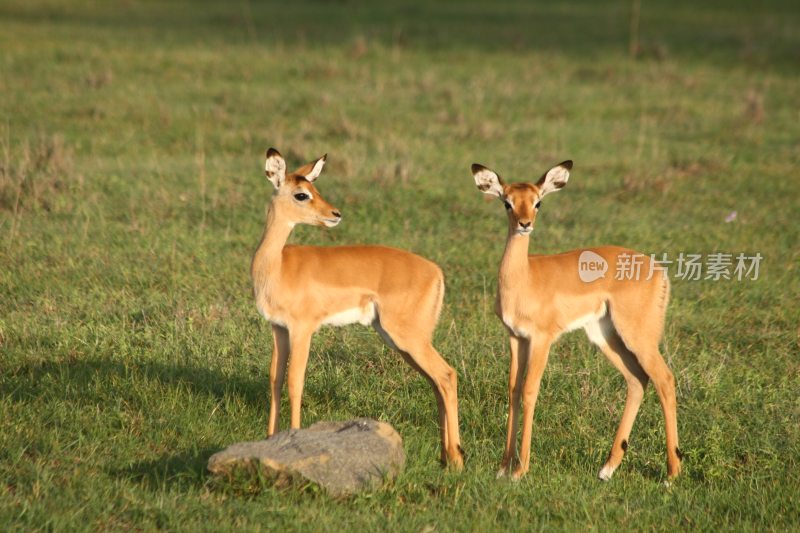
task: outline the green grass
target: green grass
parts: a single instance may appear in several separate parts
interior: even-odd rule
[[[642,2],[638,57],[629,57],[629,2],[476,3],[292,2],[289,6],[245,2],[75,2],[11,0],[0,7],[0,530],[165,529],[371,530],[612,529],[796,530],[800,528],[799,198],[800,130],[798,123],[800,14],[793,2],[759,4]],[[441,264],[449,286],[435,344],[458,372],[466,470],[459,474],[439,469],[434,398],[428,385],[365,328],[323,329],[314,339],[304,398],[304,422],[367,416],[391,422],[403,436],[408,457],[406,472],[382,491],[337,501],[311,489],[280,490],[255,484],[215,482],[204,472],[207,456],[232,441],[261,438],[265,430],[271,332],[252,304],[247,266],[260,236],[271,188],[262,173],[264,149],[274,144],[295,165],[327,152],[330,160],[317,186],[345,217],[337,229],[297,228],[292,241],[319,244],[382,243],[411,249]],[[553,349],[536,412],[531,473],[519,484],[494,480],[506,428],[507,336],[492,311],[496,272],[506,233],[502,206],[484,202],[472,182],[469,163],[481,161],[512,181],[532,178],[567,157],[576,160],[570,185],[544,203],[531,248],[542,253],[613,242],[651,253],[760,252],[764,258],[758,281],[674,281],[664,348],[678,382],[680,442],[686,456],[683,478],[666,489],[662,415],[653,388],[649,388],[624,463],[610,484],[596,481],[622,410],[625,382],[579,332],[565,336]]]

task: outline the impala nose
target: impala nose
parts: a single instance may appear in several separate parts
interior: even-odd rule
[[[341,218],[342,215],[341,214],[338,210],[333,210],[332,213],[333,216],[337,218]]]
[[[520,222],[519,224],[522,229],[526,229],[530,228],[532,223],[530,222]]]

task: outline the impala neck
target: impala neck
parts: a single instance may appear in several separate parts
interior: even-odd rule
[[[255,253],[251,267],[254,284],[257,291],[267,287],[269,281],[280,275],[282,260],[282,251],[295,224],[282,214],[278,208],[273,197],[268,209],[266,226],[260,243]]]
[[[526,235],[521,235],[517,233],[515,227],[510,227],[508,234],[507,241],[503,257],[501,262],[499,276],[499,284],[501,288],[515,286],[515,281],[521,278],[527,278],[529,267],[528,253],[530,238],[530,234]]]

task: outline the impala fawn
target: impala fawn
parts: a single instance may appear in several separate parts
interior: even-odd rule
[[[497,197],[505,204],[509,222],[506,246],[499,270],[496,312],[510,334],[509,410],[505,450],[498,476],[506,475],[514,462],[520,395],[523,403],[521,445],[518,463],[511,476],[517,480],[529,470],[532,421],[541,380],[552,343],[564,332],[581,328],[627,381],[627,397],[620,423],[607,461],[598,474],[601,480],[609,480],[620,463],[627,448],[629,436],[648,381],[652,379],[662,406],[666,429],[668,477],[673,478],[681,472],[681,457],[678,442],[675,386],[674,377],[659,351],[669,293],[669,283],[666,275],[659,271],[647,279],[616,279],[617,263],[625,257],[637,257],[646,273],[651,266],[649,258],[625,248],[606,246],[551,255],[528,255],[530,235],[543,197],[564,187],[568,180],[572,162],[567,160],[545,173],[535,184],[525,183],[506,184],[496,173],[476,163],[471,167],[477,188],[485,194]],[[587,253],[598,265],[605,263],[610,274],[603,272],[584,281],[579,272],[579,263],[582,253]]]
[[[299,428],[301,423],[301,402],[311,337],[323,325],[338,326],[355,323],[373,326],[388,345],[399,352],[405,360],[432,384],[438,406],[442,460],[457,468],[464,466],[459,434],[456,373],[432,346],[431,339],[441,310],[444,292],[443,274],[436,264],[412,253],[383,246],[346,246],[326,247],[285,245],[295,224],[334,227],[341,221],[341,213],[322,198],[314,183],[325,165],[326,155],[287,174],[285,161],[277,150],[270,148],[266,155],[265,174],[275,189],[269,208],[265,231],[252,261],[251,272],[257,309],[272,325],[274,346],[270,369],[271,400],[268,427],[268,437],[278,432],[281,391],[288,363],[288,391],[291,409],[291,428]]]

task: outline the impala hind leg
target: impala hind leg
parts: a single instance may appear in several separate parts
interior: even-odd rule
[[[584,328],[589,339],[598,346],[601,351],[612,364],[625,378],[627,385],[627,391],[626,400],[622,416],[607,460],[597,476],[602,480],[609,481],[621,462],[627,449],[631,431],[640,407],[648,381],[648,376],[636,359],[635,355],[628,350],[616,332],[608,314],[597,321],[587,324]]]
[[[463,468],[463,452],[460,439],[457,394],[457,373],[441,356],[429,342],[407,352],[408,356],[429,380],[433,385],[440,411],[440,432],[442,436],[442,446],[446,454],[448,464],[457,469]]]
[[[434,379],[419,366],[411,356],[411,355],[403,351],[399,351],[404,360],[430,383],[436,399],[438,414],[439,429],[441,446],[440,447],[440,461],[442,465],[446,465],[448,461],[449,438],[447,422],[447,408],[443,397],[439,387]]]
[[[267,431],[267,436],[270,437],[279,431],[280,406],[282,389],[285,376],[287,363],[289,356],[289,339],[288,332],[284,327],[272,324],[273,340],[273,353],[270,366],[270,388],[271,392],[269,417]]]
[[[675,388],[675,379],[658,348],[661,333],[660,329],[648,328],[647,321],[638,320],[639,324],[635,323],[635,319],[624,317],[618,317],[612,314],[614,326],[624,343],[636,357],[638,362],[652,382],[658,395],[663,411],[666,435],[668,477],[673,478],[679,475],[681,470],[681,453],[679,447],[677,423],[677,402]]]
[[[659,351],[657,346],[653,346],[648,350],[642,351],[638,359],[640,363],[652,381],[657,391],[664,415],[666,434],[668,478],[673,478],[679,475],[681,471],[681,463],[682,455],[679,448],[677,421],[677,403],[674,377]]]
[[[463,451],[461,447],[458,420],[457,387],[457,375],[454,369],[445,361],[428,340],[421,339],[413,328],[404,327],[383,314],[373,325],[390,347],[400,352],[405,360],[431,383],[436,399],[439,412],[439,425],[443,459],[445,455],[449,464],[458,469],[463,468]]]
[[[530,353],[530,340],[510,335],[510,342],[509,396],[509,408],[507,424],[507,435],[504,453],[500,468],[497,473],[498,478],[506,475],[512,466],[516,453],[517,430],[519,415],[520,398],[523,387],[523,381]]]

